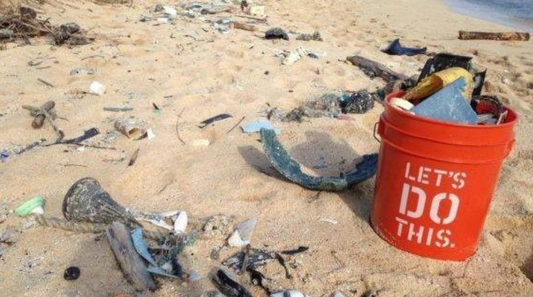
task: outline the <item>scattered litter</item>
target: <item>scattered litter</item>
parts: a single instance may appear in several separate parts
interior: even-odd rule
[[[463,31],[459,31],[459,39],[464,40],[494,40],[517,41],[528,41],[530,38],[530,34],[527,32],[481,32]]]
[[[70,71],[70,75],[72,76],[83,75],[92,75],[96,72],[94,68],[75,68]]]
[[[425,54],[427,49],[426,47],[422,48],[414,48],[402,47],[400,43],[400,39],[394,39],[385,49],[381,50],[383,52],[390,55],[404,55],[411,56],[416,55]]]
[[[129,138],[138,139],[144,136],[147,131],[145,127],[146,126],[144,122],[140,120],[133,118],[125,118],[116,121],[115,126],[116,130],[120,132]]]
[[[472,107],[478,116],[478,123],[483,124],[497,124],[502,121],[501,117],[504,116],[503,121],[505,120],[506,112],[505,108],[498,98],[495,96],[489,96],[486,95],[482,96],[474,96],[471,102]]]
[[[33,214],[40,215],[44,213],[44,206],[46,201],[45,200],[43,196],[37,196],[25,202],[21,205],[15,209],[15,214],[19,216],[20,217],[25,217],[31,214]]]
[[[163,6],[163,10],[166,15],[170,17],[174,17],[177,16],[177,11],[174,7],[170,6]]]
[[[323,40],[320,33],[317,31],[312,34],[301,34],[296,37],[297,40],[309,41],[313,40],[314,41],[323,41]]]
[[[207,14],[215,14],[225,12],[231,12],[232,8],[232,7],[224,5],[215,5],[213,6],[201,9],[200,13],[204,15]]]
[[[18,10],[10,9],[3,12],[0,22],[0,40],[4,40],[13,41],[17,39],[22,39],[29,43],[29,38],[44,36],[51,36],[56,45],[60,45],[64,44],[71,45],[83,45],[91,43],[94,39],[86,37],[84,32],[77,24],[69,23],[56,27],[49,23],[49,17],[44,20],[37,19],[37,12],[33,9],[28,7],[20,6]]]
[[[364,89],[353,93],[343,92],[339,95],[333,94],[325,94],[315,100],[310,101],[299,107],[294,109],[282,117],[282,121],[287,122],[295,121],[302,122],[304,117],[314,118],[325,117],[338,117],[344,113],[356,113],[360,114],[365,113],[374,107],[374,96]]]
[[[6,150],[2,150],[0,154],[0,158],[2,162],[6,162],[10,156],[8,151]]]
[[[66,269],[63,276],[65,280],[70,281],[78,279],[81,273],[80,269],[79,268],[75,266],[71,266]]]
[[[282,64],[283,65],[291,65],[295,63],[295,62],[299,60],[303,57],[308,55],[308,52],[304,49],[301,47],[299,47],[295,50],[290,52],[283,61]]]
[[[147,129],[145,133],[146,134],[141,137],[142,138],[146,137],[149,140],[151,140],[155,138],[155,135],[152,129]]]
[[[256,249],[250,249],[248,256],[245,252],[241,251],[234,254],[223,262],[222,264],[234,270],[239,274],[250,269],[256,269],[261,266],[265,265],[271,262],[275,259],[274,253],[272,252]],[[245,262],[245,257],[247,256],[246,263]]]
[[[259,120],[257,121],[252,122],[242,125],[241,128],[242,130],[247,133],[256,133],[261,131],[261,129],[267,129],[275,131],[276,134],[280,134],[281,130],[277,128],[274,128],[274,127],[270,121],[266,120]]]
[[[89,130],[85,130],[82,136],[64,140],[62,140],[55,144],[76,144],[81,145],[81,141],[82,142],[89,139],[94,137],[100,134],[97,128],[90,128]]]
[[[211,140],[202,138],[203,139],[196,139],[192,141],[189,142],[189,145],[199,147],[206,147],[210,145],[210,141]]]
[[[342,110],[342,113],[352,113],[361,114],[365,113],[370,110],[374,107],[374,100],[372,95],[368,91],[364,90],[360,90],[360,91],[353,93],[348,98],[342,97],[342,100],[340,100],[340,106]]]
[[[213,282],[220,292],[229,297],[252,297],[251,293],[239,283],[233,275],[228,271],[222,268],[215,268],[211,274],[211,278]]]
[[[282,254],[287,255],[293,255],[305,252],[309,250],[309,247],[305,246],[301,246],[296,249],[288,250],[279,252]]]
[[[269,30],[265,32],[265,39],[269,40],[274,39],[280,39],[289,40],[289,37],[287,33],[282,29],[278,27],[270,29]]]
[[[199,128],[203,129],[204,128],[211,124],[215,123],[215,122],[223,120],[232,117],[231,115],[224,113],[225,114],[220,114],[205,120],[201,122]]]
[[[270,295],[270,297],[306,297],[304,294],[296,290],[286,290],[284,291],[278,292]]]
[[[157,264],[150,253],[149,254],[148,248],[143,238],[143,232],[142,228],[135,228],[131,233],[131,237],[134,247],[138,254],[150,264],[153,266],[157,266]]]
[[[322,222],[325,222],[336,225],[337,224],[339,223],[337,221],[332,219],[323,218],[319,220]]]
[[[252,218],[238,224],[237,225],[233,233],[228,239],[228,244],[233,247],[243,247],[250,244],[252,232],[257,222],[256,218]]]
[[[321,190],[338,191],[343,190],[356,184],[364,181],[375,175],[377,168],[377,154],[364,155],[361,160],[355,166],[354,170],[341,174],[337,177],[333,176],[318,177],[308,175],[302,172],[300,165],[290,157],[286,150],[282,147],[281,143],[277,140],[276,135],[273,130],[261,129],[261,138],[264,150],[271,164],[284,176],[291,181],[311,190]]]
[[[167,18],[157,18],[157,22],[160,24],[167,24],[169,23],[169,19]]]
[[[188,223],[188,219],[187,212],[183,211],[179,212],[176,219],[175,218],[174,227],[174,231],[176,234],[185,233]]]
[[[90,93],[96,95],[101,96],[105,94],[106,90],[106,86],[96,81],[95,81],[93,82],[92,82],[89,89],[90,89]]]
[[[466,124],[476,124],[478,119],[476,114],[468,102],[463,96],[464,90],[467,89],[467,84],[464,78],[461,77],[456,80],[436,93],[415,106],[412,110],[417,116],[419,116],[451,122]]]

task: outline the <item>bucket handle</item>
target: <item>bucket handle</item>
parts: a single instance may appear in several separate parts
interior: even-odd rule
[[[373,137],[375,138],[377,142],[381,144],[381,139],[377,137],[377,133],[379,125],[381,121],[377,122],[374,125],[373,133]]]

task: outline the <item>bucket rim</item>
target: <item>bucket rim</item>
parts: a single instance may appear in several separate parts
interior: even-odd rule
[[[496,125],[474,125],[468,124],[454,123],[438,120],[428,118],[414,115],[410,113],[395,107],[390,104],[390,100],[394,98],[403,98],[406,92],[402,91],[391,93],[386,96],[385,101],[386,106],[401,113],[405,116],[412,119],[439,125],[461,128],[470,129],[500,129],[507,128],[516,124],[519,119],[519,115],[512,109],[508,106],[504,105],[505,110],[509,112],[515,117],[512,121],[506,122]]]

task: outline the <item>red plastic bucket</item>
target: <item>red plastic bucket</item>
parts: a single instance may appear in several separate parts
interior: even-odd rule
[[[517,114],[507,107],[508,114],[505,123],[498,125],[468,125],[448,123],[415,116],[390,105],[389,100],[395,97],[402,97],[403,93],[390,94],[386,99],[385,110],[380,119],[377,131],[381,138],[381,143],[373,206],[371,214],[371,222],[378,235],[393,246],[411,253],[430,258],[461,261],[466,259],[475,253],[498,178],[503,161],[508,155],[514,143],[514,135],[513,128],[517,120]]]

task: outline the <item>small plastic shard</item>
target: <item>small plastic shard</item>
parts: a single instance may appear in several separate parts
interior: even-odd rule
[[[324,218],[320,219],[321,222],[325,222],[335,225],[339,223],[335,220],[326,218]]]
[[[174,17],[177,16],[177,11],[174,7],[170,6],[163,6],[163,10],[166,15],[170,17]]]
[[[228,244],[233,247],[243,247],[250,244],[253,230],[257,222],[256,218],[252,218],[242,222],[236,225],[234,232],[228,239]]]
[[[238,230],[235,230],[232,235],[228,238],[228,244],[233,247],[243,247],[247,245],[248,243],[242,240],[242,238],[240,235]]]
[[[204,128],[211,124],[215,123],[215,122],[223,120],[232,117],[231,115],[224,113],[225,114],[220,114],[205,120],[201,122],[199,128],[203,129]]]
[[[70,71],[70,75],[72,76],[83,75],[92,75],[96,72],[95,69],[91,68],[75,68]]]
[[[90,88],[90,93],[96,95],[101,96],[105,94],[106,90],[106,86],[96,81],[95,81],[91,83]]]
[[[84,134],[78,137],[65,140],[62,140],[61,143],[64,144],[74,144],[74,143],[78,144],[95,136],[99,135],[99,132],[97,128],[91,128],[91,129],[84,131]]]
[[[330,176],[318,177],[308,175],[302,172],[300,164],[293,160],[278,140],[273,130],[261,129],[261,139],[265,153],[273,166],[284,176],[291,181],[304,187],[313,190],[340,191],[366,180],[375,175],[377,168],[378,155],[374,154],[364,155],[359,163],[356,164],[354,170],[338,176]]]
[[[155,138],[155,135],[152,129],[147,129],[145,134],[147,139],[150,140],[151,140]]]
[[[286,291],[281,291],[270,295],[270,297],[306,297],[306,295],[296,290],[284,290]]]
[[[174,222],[174,232],[177,234],[185,233],[188,223],[188,219],[187,212],[185,211],[181,211],[177,216],[177,217]]]
[[[147,271],[151,273],[151,274],[155,274],[161,276],[172,278],[179,279],[179,277],[175,275],[173,275],[167,272],[163,269],[159,267],[155,266],[150,266],[152,267],[147,268]]]
[[[425,54],[427,49],[426,47],[422,48],[410,48],[401,46],[400,41],[400,39],[395,39],[384,49],[381,51],[383,52],[390,55],[405,55],[410,56],[422,54]]]
[[[260,120],[252,122],[243,125],[241,128],[244,132],[249,133],[255,133],[259,132],[263,129],[271,130],[275,131],[275,134],[278,135],[281,133],[280,129],[274,127],[270,121],[266,120]]]
[[[463,97],[462,93],[466,85],[464,78],[459,78],[457,80],[425,100],[413,108],[412,111],[418,116],[439,120],[464,124],[477,124],[477,116],[476,114],[468,102]]]
[[[220,292],[229,297],[252,297],[251,293],[237,281],[235,277],[228,271],[222,268],[218,268],[213,270],[211,274],[211,278],[213,282]]]
[[[45,200],[43,196],[37,196],[25,202],[21,205],[15,209],[15,213],[20,217],[25,217],[31,214],[43,215],[44,211]]]
[[[274,253],[272,252],[256,249],[252,249],[248,256],[246,263],[246,269],[255,269],[259,267],[267,264],[271,262],[275,259]],[[222,264],[234,270],[238,273],[242,272],[244,264],[245,252],[240,251],[234,254],[223,262]]]
[[[292,65],[303,57],[307,56],[308,55],[308,51],[301,47],[299,47],[295,50],[290,52],[285,58],[282,62],[282,65]]]
[[[157,264],[150,253],[149,254],[148,248],[144,240],[142,228],[135,228],[131,233],[131,237],[135,249],[140,256],[153,266],[157,266]]]
[[[8,151],[6,150],[2,150],[2,152],[0,154],[0,158],[2,162],[6,162],[8,160],[9,156],[10,156]]]
[[[337,291],[331,296],[334,297],[345,297],[345,296],[342,292],[338,291]]]

